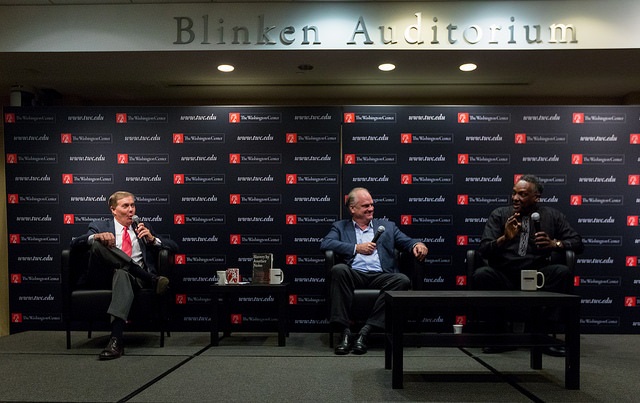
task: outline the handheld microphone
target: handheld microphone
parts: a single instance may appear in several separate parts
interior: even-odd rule
[[[376,243],[382,234],[385,230],[385,227],[381,225],[382,226],[379,226],[371,242]]]
[[[540,215],[538,212],[535,212],[531,214],[531,219],[533,222],[535,230],[536,233],[541,232]]]
[[[133,215],[132,218],[132,228],[136,231],[138,226],[140,223],[140,219],[137,215]]]

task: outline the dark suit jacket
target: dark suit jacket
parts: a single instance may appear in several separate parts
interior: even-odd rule
[[[90,235],[105,232],[112,232],[115,236],[115,228],[114,219],[100,220],[89,223],[88,232],[80,236],[75,238],[71,241],[70,246],[72,249],[81,248],[88,248],[88,240]],[[139,242],[145,267],[152,273],[157,273],[156,266],[157,252],[158,248],[143,241]],[[169,239],[161,237],[157,237],[161,240],[161,249],[168,249],[173,252],[177,252],[178,248],[177,244],[173,241]],[[145,222],[144,225],[154,234],[153,230],[150,224]]]
[[[384,272],[399,272],[395,258],[395,249],[404,250],[411,253],[414,245],[422,241],[411,238],[398,229],[395,223],[391,221],[374,218],[372,222],[373,228],[376,229],[381,225],[386,229],[376,243],[381,265]],[[336,255],[337,261],[350,265],[355,257],[354,252],[356,241],[355,229],[351,218],[334,222],[329,232],[322,241],[320,247],[321,251],[329,250],[333,250]]]

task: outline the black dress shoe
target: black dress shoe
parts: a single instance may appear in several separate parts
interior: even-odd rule
[[[154,286],[156,294],[161,295],[162,295],[166,292],[169,287],[169,279],[166,277],[162,276],[158,276],[153,279]]]
[[[118,358],[124,355],[124,350],[123,346],[122,341],[115,337],[111,337],[106,347],[99,355],[99,360],[110,360]]]
[[[335,347],[334,352],[337,355],[344,355],[348,354],[351,350],[351,333],[349,332],[343,332],[340,339],[340,343]]]
[[[352,351],[354,354],[361,355],[367,353],[366,336],[361,334],[358,334],[358,336],[353,346]]]
[[[504,347],[500,346],[498,347],[486,347],[482,348],[482,352],[485,354],[497,354],[506,352],[510,351],[514,351],[518,349],[515,347]]]
[[[561,346],[553,346],[547,347],[543,349],[543,353],[550,356],[559,357],[565,357],[566,355],[566,350],[564,345],[559,345]]]

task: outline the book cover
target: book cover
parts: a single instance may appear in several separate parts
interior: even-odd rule
[[[253,261],[252,284],[270,284],[270,271],[273,265],[273,253],[253,253]]]

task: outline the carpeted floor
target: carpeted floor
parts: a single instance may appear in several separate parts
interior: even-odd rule
[[[521,350],[495,355],[485,355],[478,349],[432,348],[406,348],[404,389],[391,389],[391,372],[384,369],[384,350],[377,344],[364,356],[335,356],[328,345],[328,336],[324,334],[291,334],[285,347],[278,347],[276,334],[235,334],[222,340],[219,347],[209,347],[209,333],[173,333],[161,349],[158,334],[132,332],[126,336],[126,355],[116,361],[98,362],[97,355],[107,342],[107,334],[99,333],[87,340],[86,333],[73,332],[72,349],[66,350],[64,332],[22,332],[0,339],[0,401],[41,402],[234,402],[337,402],[351,401],[384,402],[407,401],[452,402],[627,402],[637,401],[640,394],[637,365],[640,354],[640,335],[582,335],[581,340],[581,390],[564,390],[564,359],[544,356],[542,370],[529,369],[529,351]]]

